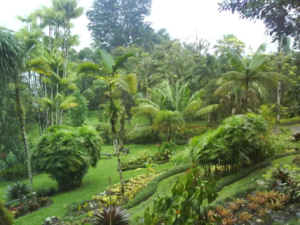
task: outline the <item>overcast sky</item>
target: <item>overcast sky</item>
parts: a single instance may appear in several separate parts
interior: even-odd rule
[[[254,22],[240,19],[238,15],[233,15],[229,12],[225,12],[219,13],[217,3],[222,0],[153,0],[151,16],[147,19],[152,23],[152,27],[157,30],[165,27],[172,37],[190,41],[195,40],[196,35],[200,38],[204,38],[213,43],[225,34],[233,34],[250,46],[255,50],[261,43],[270,43],[270,38],[265,35],[265,27],[261,21]],[[23,24],[16,19],[16,15],[25,16],[41,5],[51,6],[51,0],[1,0],[0,17],[0,25],[13,30],[19,29]],[[72,22],[76,25],[72,33],[80,35],[81,44],[76,50],[89,46],[91,41],[90,34],[87,28],[88,20],[85,15],[80,18]],[[93,0],[79,0],[79,5],[84,7],[85,11],[91,7]]]

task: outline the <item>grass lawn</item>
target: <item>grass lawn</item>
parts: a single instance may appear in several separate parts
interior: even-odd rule
[[[79,203],[85,200],[90,200],[93,195],[104,191],[108,185],[108,178],[110,177],[112,184],[119,183],[119,176],[117,170],[117,158],[108,159],[104,156],[98,163],[97,168],[91,168],[83,180],[83,184],[78,188],[72,191],[57,194],[51,197],[54,203],[53,205],[19,218],[13,224],[20,225],[40,225],[48,216],[55,216],[62,219],[67,210],[68,205],[75,202]],[[45,174],[41,174],[34,177],[34,188],[49,187],[57,187],[56,182],[52,180]],[[124,159],[131,157],[141,150],[148,149],[153,155],[157,150],[156,146],[154,144],[150,145],[125,145],[130,148],[130,154],[121,157]],[[124,180],[142,174],[146,174],[147,170],[131,170],[123,172]],[[170,168],[174,165],[171,163],[165,163],[167,164],[158,165],[154,167],[155,172],[159,172]],[[0,187],[0,196],[3,196],[7,186],[12,182],[1,182]],[[103,146],[101,153],[113,153],[113,146]],[[183,149],[183,145],[178,148]],[[26,179],[24,182],[28,182]]]

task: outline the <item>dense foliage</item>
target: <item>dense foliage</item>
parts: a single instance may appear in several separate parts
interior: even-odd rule
[[[268,141],[269,130],[267,122],[260,115],[250,114],[245,115],[238,115],[227,118],[222,123],[216,130],[207,132],[206,134],[192,138],[190,143],[192,160],[203,166],[208,170],[213,166],[216,166],[215,169],[219,169],[226,172],[230,171],[234,171],[250,163],[256,163],[261,161],[275,153],[270,142]]]
[[[259,19],[263,21],[267,29],[267,33],[272,36],[274,40],[282,41],[283,37],[290,36],[295,37],[295,43],[299,45],[300,37],[299,29],[300,31],[299,22],[300,2],[293,0],[279,0],[275,1],[261,0],[249,0],[245,1],[239,0],[223,0],[220,4],[220,9],[226,11],[238,12],[241,16],[243,18],[255,20]]]
[[[100,148],[101,140],[96,132],[93,128],[85,126],[76,128],[64,126],[61,127],[57,126],[53,126],[48,129],[48,133],[44,134],[40,139],[32,156],[33,163],[37,171],[47,173],[58,182],[59,188],[64,191],[72,189],[80,185],[84,176],[87,172],[90,166],[95,167],[100,157]]]
[[[71,124],[74,126],[81,126],[84,122],[87,116],[88,110],[87,106],[88,104],[87,100],[81,95],[79,90],[75,90],[72,96],[75,97],[76,105],[76,106],[71,108],[69,113],[71,121]]]
[[[3,225],[12,225],[13,223],[13,217],[11,213],[5,208],[3,203],[4,202],[0,201],[0,224]]]
[[[147,36],[153,32],[149,25],[145,20],[145,17],[150,15],[151,5],[152,0],[126,0],[128,1],[114,0],[109,1],[105,0],[95,0],[93,4],[93,8],[87,12],[87,16],[90,21],[88,27],[92,32],[92,36],[97,46],[107,50],[112,50],[120,46],[127,46],[134,44],[143,45],[149,40]]]
[[[172,189],[172,197],[164,197],[158,198],[154,200],[153,212],[150,212],[149,206],[144,215],[144,223],[147,225],[162,224],[200,224],[205,223],[206,217],[205,212],[203,213],[203,209],[204,201],[211,203],[218,196],[214,191],[214,187],[215,183],[202,177],[204,175],[197,169],[195,168],[188,171],[186,175],[179,178],[175,184]]]
[[[8,200],[12,200],[19,199],[24,196],[27,196],[29,193],[29,186],[27,184],[19,182],[13,183],[13,184],[8,186],[6,192],[6,196],[5,196]]]

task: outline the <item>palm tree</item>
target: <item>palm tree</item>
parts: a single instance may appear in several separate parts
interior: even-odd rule
[[[117,105],[115,101],[118,99],[118,93],[121,91],[125,91],[131,94],[136,93],[137,89],[137,79],[135,74],[131,74],[123,76],[117,73],[118,69],[124,61],[133,55],[132,53],[128,53],[121,56],[114,60],[112,56],[108,53],[104,51],[98,51],[102,59],[101,66],[91,62],[86,62],[81,64],[78,69],[78,74],[92,75],[97,79],[101,79],[105,81],[108,89],[109,109],[109,115],[110,119],[111,129],[113,136],[114,149],[118,159],[118,170],[120,175],[121,189],[122,193],[124,193],[124,187],[122,171],[122,166],[120,156],[120,151],[122,146],[120,144],[120,133],[117,132],[116,125],[118,118],[119,107]]]
[[[17,114],[19,118],[22,137],[27,158],[28,172],[30,188],[31,194],[33,191],[33,186],[31,165],[31,161],[28,142],[27,137],[25,126],[25,117],[20,97],[20,92],[19,83],[20,75],[23,64],[23,58],[25,54],[23,48],[12,33],[6,30],[0,29],[0,81],[6,83],[11,80],[15,83],[16,105]]]
[[[175,113],[174,115],[179,116],[183,118],[191,115],[201,108],[202,104],[201,98],[204,94],[203,90],[199,90],[192,94],[190,92],[189,86],[189,82],[182,83],[181,81],[177,81],[173,87],[169,84],[169,80],[164,80],[155,86],[151,92],[146,98],[140,97],[136,98],[135,100],[138,105],[135,110],[135,116],[141,116],[139,115],[146,116],[149,120],[150,124],[139,124],[134,127],[128,134],[131,138],[140,136],[145,135],[150,135],[152,132],[152,136],[156,139],[159,132],[158,125],[159,124],[155,125],[155,121],[157,120],[157,116],[162,115],[168,116],[165,112],[169,111]],[[179,123],[179,127],[181,127],[183,123]],[[166,137],[170,139],[171,134]]]
[[[185,123],[183,117],[181,113],[177,111],[163,110],[161,111],[159,111],[155,118],[153,126],[153,128],[157,131],[161,133],[165,133],[167,136],[167,141],[170,142],[171,140],[171,135],[176,131],[180,130],[181,128],[184,124]]]
[[[263,70],[264,64],[265,66],[269,59],[265,56],[261,54],[265,49],[265,45],[261,45],[253,56],[250,58],[243,59],[240,55],[233,50],[228,50],[233,64],[238,71],[231,71],[224,74],[222,76],[217,82],[220,86],[215,92],[215,94],[219,94],[230,91],[232,89],[237,86],[244,87],[245,89],[245,100],[244,98],[245,106],[245,111],[248,112],[248,100],[249,88],[254,88],[255,86],[262,85],[268,87],[275,87],[279,79],[283,79],[283,76],[281,76],[277,73],[273,72],[264,72]]]

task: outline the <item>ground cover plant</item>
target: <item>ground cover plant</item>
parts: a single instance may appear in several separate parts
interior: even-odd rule
[[[236,189],[231,186],[230,191],[226,196],[231,196],[230,200],[226,199],[216,202],[212,208],[207,213],[211,222],[217,222],[216,218],[219,217],[220,221],[218,224],[238,224],[249,221],[255,224],[261,224],[286,223],[295,218],[300,206],[299,198],[294,193],[299,191],[299,185],[297,185],[299,173],[299,167],[291,164],[285,164],[280,166],[277,162],[287,162],[291,163],[295,156],[291,156],[276,160],[272,166],[264,169],[258,173],[255,173],[245,181],[257,187],[250,188],[241,180],[237,182],[237,186],[246,188],[242,193],[240,189]],[[222,190],[219,194],[219,196],[224,196],[226,190]]]

